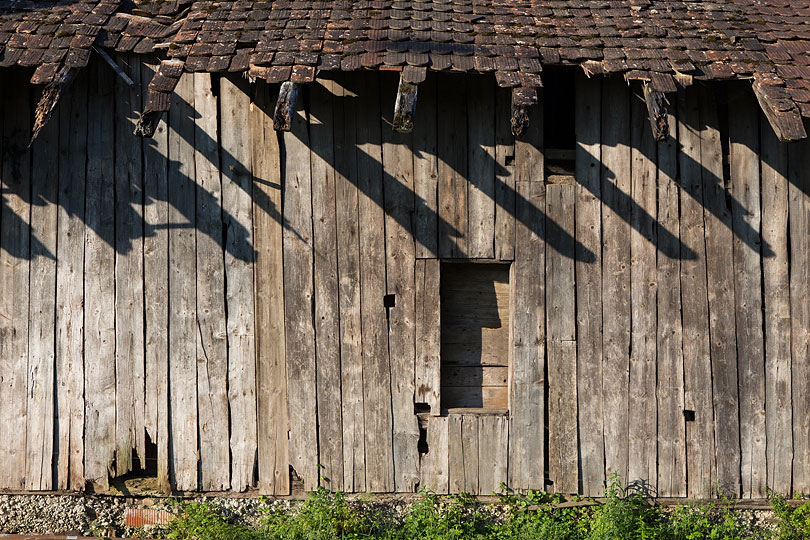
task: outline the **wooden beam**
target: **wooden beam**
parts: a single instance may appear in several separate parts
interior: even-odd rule
[[[149,83],[145,107],[136,124],[134,134],[143,137],[152,137],[163,114],[169,110],[171,102],[171,95],[176,87],[183,73],[184,62],[179,60],[163,60],[160,65],[158,71]]]
[[[120,66],[102,49],[95,47],[93,48],[101,57],[126,84],[131,87],[135,84],[134,82]]]
[[[410,133],[413,129],[413,118],[417,100],[418,84],[422,82],[426,79],[426,68],[414,66],[406,66],[401,72],[394,112],[392,129],[399,133]]]
[[[404,134],[409,133],[413,130],[413,117],[415,114],[415,110],[417,99],[418,85],[404,81],[401,75],[396,98],[392,126],[394,131]]]
[[[284,81],[281,85],[273,117],[274,129],[277,131],[290,131],[292,118],[294,112],[299,90],[299,85],[290,81]]]
[[[76,70],[67,66],[63,66],[52,81],[45,88],[36,107],[35,114],[35,120],[30,141],[28,146],[30,147],[37,138],[41,130],[45,126],[52,116],[61,97],[65,90],[72,83]]]
[[[800,111],[785,89],[773,84],[768,84],[765,80],[755,79],[752,86],[760,106],[779,140],[785,142],[795,141],[807,138]]]
[[[538,97],[536,89],[531,87],[516,87],[512,89],[512,103],[511,124],[512,132],[515,137],[520,137],[526,130],[529,126],[529,116],[527,111],[528,107],[538,102]]]
[[[669,134],[668,115],[667,107],[668,101],[663,93],[653,89],[649,83],[645,82],[643,85],[643,93],[646,104],[653,136],[656,141],[662,141],[666,140]]]

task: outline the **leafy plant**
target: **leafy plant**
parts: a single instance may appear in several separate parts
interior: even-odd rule
[[[788,504],[784,497],[780,495],[771,493],[771,503],[774,513],[777,518],[777,531],[779,540],[804,540],[810,537],[810,502],[806,502],[795,508]]]

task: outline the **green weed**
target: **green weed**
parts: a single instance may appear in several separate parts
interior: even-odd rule
[[[266,508],[257,525],[251,527],[231,522],[214,506],[203,503],[182,503],[179,517],[168,525],[167,538],[178,540],[475,540],[789,540],[810,539],[810,501],[795,508],[778,496],[771,496],[776,523],[773,531],[753,521],[752,514],[735,509],[730,501],[685,504],[671,509],[663,509],[638,490],[625,488],[613,478],[600,505],[560,506],[561,496],[534,491],[516,493],[503,487],[498,505],[485,505],[471,495],[463,494],[446,497],[423,491],[419,499],[399,514],[388,506],[367,500],[350,500],[342,493],[319,489],[306,500],[291,509]]]

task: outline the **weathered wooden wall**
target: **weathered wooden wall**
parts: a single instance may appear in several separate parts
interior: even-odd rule
[[[275,133],[270,117],[277,88],[208,74],[185,75],[153,140],[130,135],[153,67],[130,57],[120,63],[137,84],[128,88],[102,63],[80,74],[34,147],[26,149],[35,94],[25,83],[27,74],[5,70],[0,92],[2,137],[2,203],[0,217],[0,488],[8,490],[105,489],[109,477],[140,469],[154,447],[158,483],[165,489],[291,491],[290,466],[307,490],[320,485],[348,491],[410,492],[421,486],[440,492],[490,493],[502,485],[598,496],[611,474],[653,486],[661,496],[765,496],[766,486],[783,493],[810,491],[810,146],[778,143],[749,91],[693,86],[670,105],[671,139],[653,142],[643,104],[621,80],[576,79],[576,178],[544,178],[542,107],[533,109],[531,128],[516,142],[508,129],[509,95],[489,78],[431,74],[419,90],[415,131],[403,136],[390,130],[397,75],[363,74],[316,82],[304,92],[289,133]],[[511,262],[511,345],[502,353],[509,362],[509,414],[440,413],[440,257]],[[385,307],[384,296],[395,295],[395,306]]]

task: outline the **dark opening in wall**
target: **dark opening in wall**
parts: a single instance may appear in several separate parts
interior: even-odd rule
[[[573,176],[575,169],[575,151],[576,145],[575,122],[575,70],[566,68],[550,68],[543,73],[544,88],[543,94],[544,150],[546,177],[549,182],[556,183],[553,177],[558,176]]]
[[[441,263],[441,405],[443,410],[459,408],[471,409],[504,410],[508,408],[508,381],[510,337],[509,310],[510,289],[508,264],[455,263]]]

